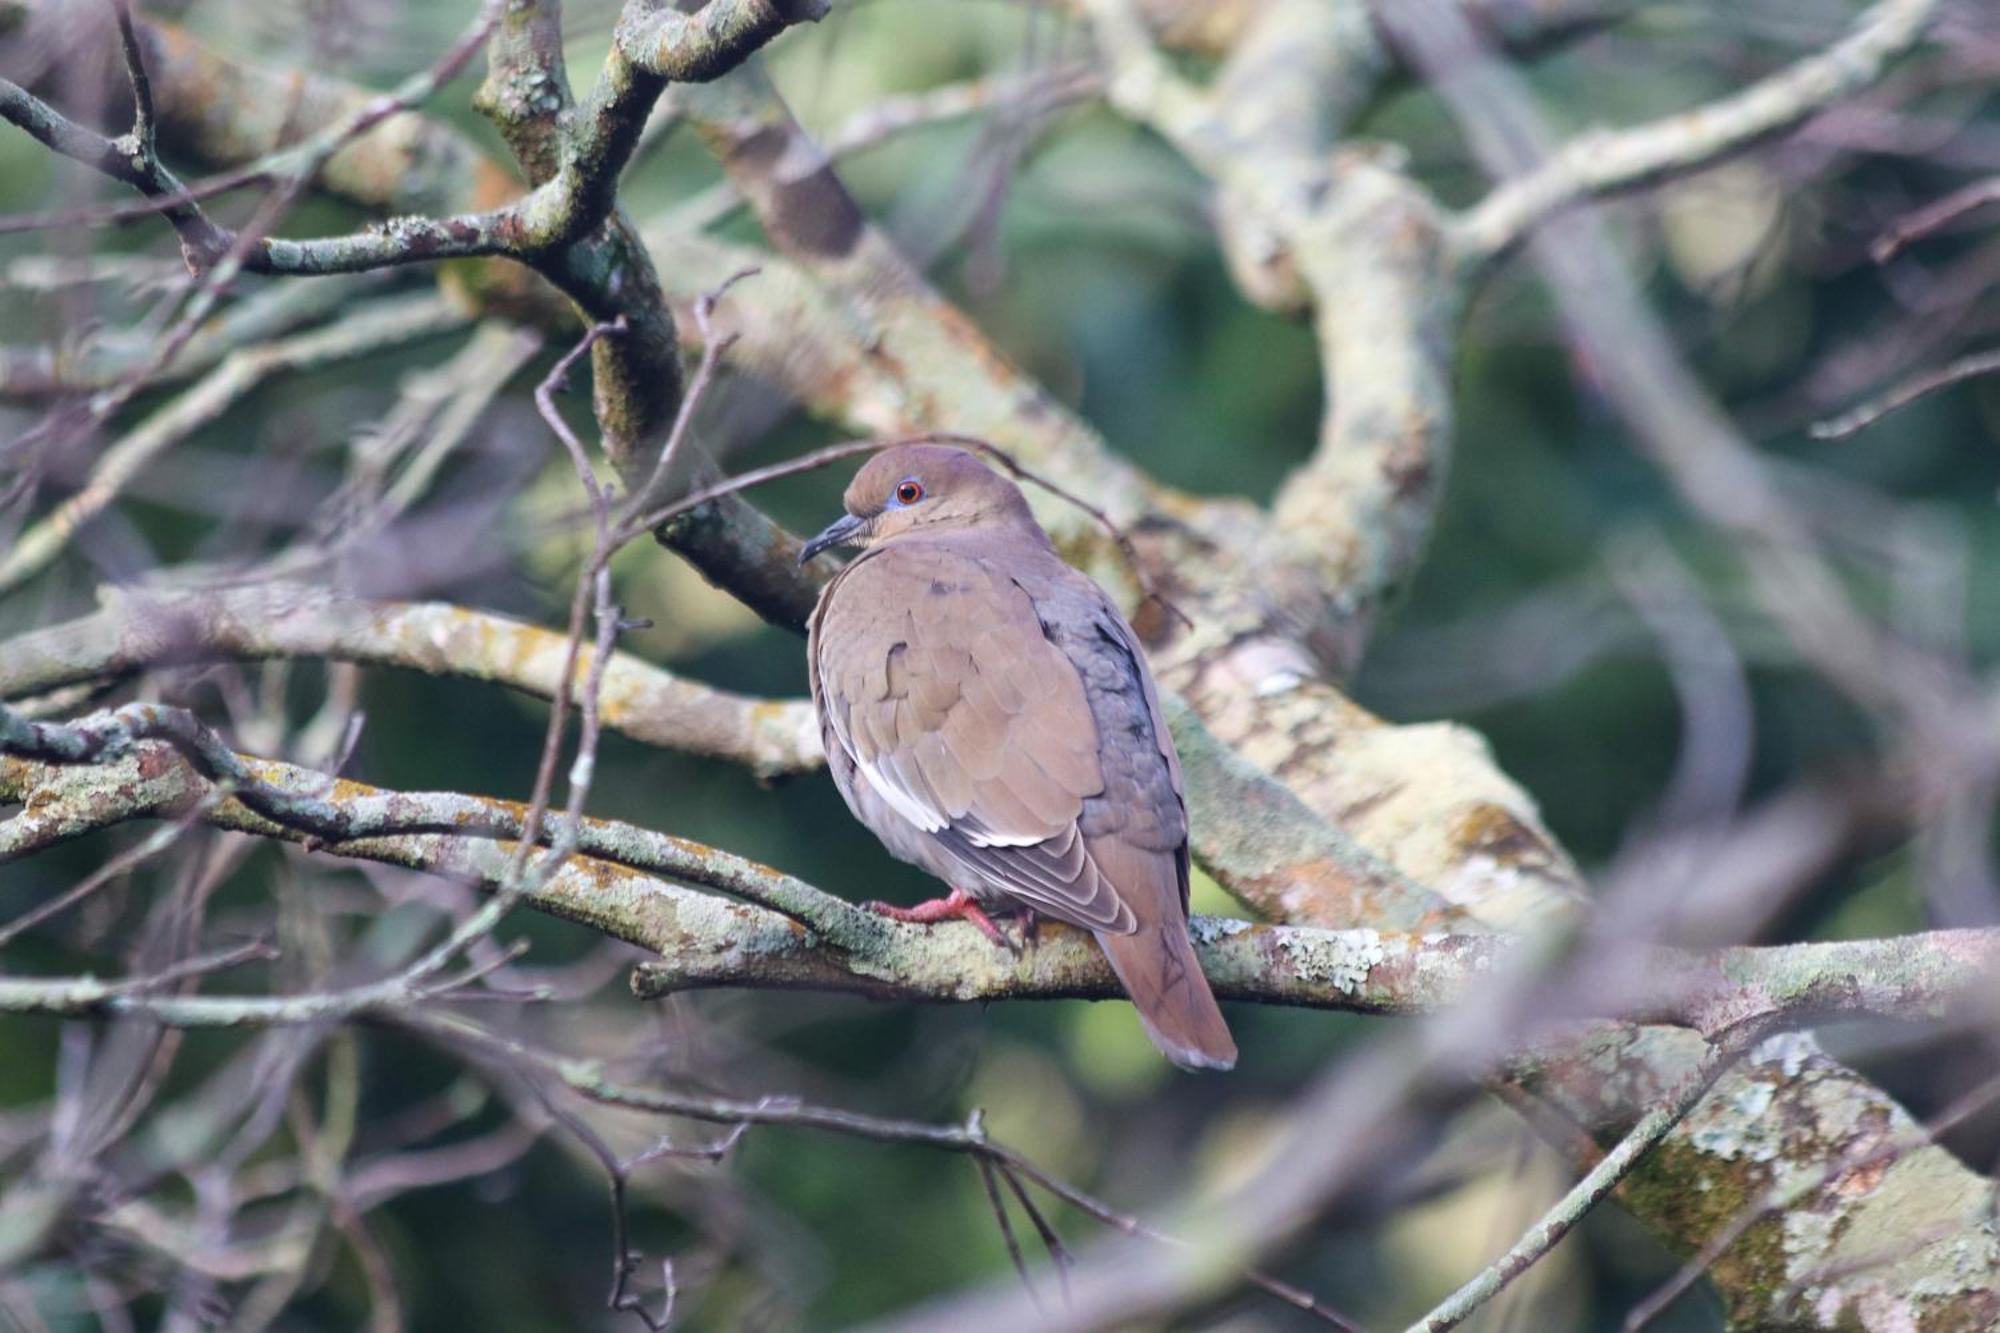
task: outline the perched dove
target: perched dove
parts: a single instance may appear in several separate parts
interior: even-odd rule
[[[926,922],[964,916],[1004,944],[983,908],[1028,910],[1092,931],[1115,969],[1156,1046],[1183,1068],[1230,1068],[1237,1051],[1194,954],[1188,932],[1188,825],[1178,762],[1137,637],[1101,588],[1062,561],[1017,487],[965,451],[932,444],[887,449],[864,465],[844,495],[846,514],[805,545],[801,561],[837,544],[865,548],[825,588],[810,622],[810,680],[832,776],[852,812],[896,855],[949,884],[951,895],[908,909],[869,905],[898,919]]]

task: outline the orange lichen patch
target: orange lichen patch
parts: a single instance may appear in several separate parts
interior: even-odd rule
[[[1463,856],[1484,855],[1509,866],[1544,862],[1551,856],[1551,849],[1545,839],[1506,808],[1492,802],[1481,802],[1460,813],[1450,829],[1450,840]]]
[[[336,804],[350,803],[359,799],[379,794],[378,789],[347,778],[335,778],[325,798]]]
[[[663,839],[691,858],[707,859],[716,856],[716,850],[708,845],[668,834],[661,834]],[[742,870],[752,875],[777,880],[790,878],[782,872],[759,862],[729,854],[729,858]]]
[[[179,762],[175,753],[169,746],[143,746],[137,750],[137,772],[142,781],[151,782],[165,777],[176,769]]]
[[[1892,1162],[1887,1159],[1865,1164],[1839,1177],[1832,1186],[1833,1192],[1845,1197],[1862,1197],[1872,1192],[1887,1174]]]

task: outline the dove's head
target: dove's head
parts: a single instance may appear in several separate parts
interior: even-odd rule
[[[933,444],[911,444],[888,449],[873,456],[859,471],[844,495],[845,514],[805,544],[800,553],[800,563],[833,546],[865,547],[909,533],[932,533],[987,525],[1024,524],[1039,533],[1026,501],[1018,488],[965,449]]]

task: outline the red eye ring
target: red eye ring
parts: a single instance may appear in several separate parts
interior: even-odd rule
[[[900,504],[907,505],[915,504],[923,498],[925,492],[921,483],[913,479],[905,479],[897,485],[895,492],[895,497]]]

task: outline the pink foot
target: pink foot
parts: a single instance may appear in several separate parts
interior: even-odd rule
[[[895,920],[923,924],[929,924],[952,919],[964,919],[975,925],[996,944],[1013,952],[1015,947],[970,894],[955,887],[948,896],[930,900],[905,908],[878,901],[872,901],[861,904],[865,909]]]

